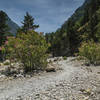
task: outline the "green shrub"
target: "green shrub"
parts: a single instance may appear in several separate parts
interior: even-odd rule
[[[65,56],[62,58],[65,60],[67,60],[67,57]]]
[[[6,53],[6,57],[12,61],[12,59],[16,61],[21,62],[23,67],[25,71],[26,72],[36,70],[44,69],[47,65],[47,56],[46,52],[48,48],[48,45],[47,45],[45,40],[43,36],[34,31],[30,31],[26,34],[23,33],[19,34],[18,35],[15,39],[15,37],[10,37],[8,38],[8,42],[4,47],[3,53],[4,52]]]
[[[90,42],[86,42],[82,43],[81,47],[79,49],[79,55],[83,57],[87,60],[89,60],[87,61],[91,64],[96,64],[94,65],[100,64],[100,44],[96,43],[92,42],[94,41],[88,41]]]
[[[8,62],[4,62],[4,65],[10,65],[10,63]]]

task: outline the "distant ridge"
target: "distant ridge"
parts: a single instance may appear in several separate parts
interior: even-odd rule
[[[10,29],[10,32],[14,35],[16,35],[17,31],[17,29],[20,27],[14,22],[13,22],[7,15],[8,19],[7,23]]]
[[[17,30],[19,27],[15,22],[10,19],[12,18],[8,18],[10,17],[3,11],[6,15],[8,20],[6,21],[8,22],[6,22],[8,26],[10,29],[10,33],[11,33],[15,36],[17,32]]]

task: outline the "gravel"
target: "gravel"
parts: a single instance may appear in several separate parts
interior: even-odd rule
[[[92,66],[92,67],[81,66],[81,63],[78,61],[74,61],[73,58],[69,57],[67,60],[55,61],[54,63],[62,69],[64,69],[56,72],[54,72],[46,73],[46,72],[35,75],[33,77],[29,77],[25,78],[26,77],[22,77],[15,79],[11,79],[0,81],[0,100],[100,100],[100,76],[99,71],[100,73],[100,68],[99,66],[97,67]]]

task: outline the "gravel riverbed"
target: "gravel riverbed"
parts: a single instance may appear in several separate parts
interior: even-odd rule
[[[78,61],[73,61],[72,58],[68,58],[67,60],[63,60],[54,62],[55,64],[56,65],[63,70],[58,70],[57,72],[53,72],[47,73],[46,72],[35,75],[32,77],[27,78],[23,77],[15,79],[3,80],[2,82],[0,79],[0,100],[100,100],[100,68],[98,65],[97,67],[93,66],[90,67],[86,66],[81,66],[81,63]]]

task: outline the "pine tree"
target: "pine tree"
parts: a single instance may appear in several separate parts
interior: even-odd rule
[[[21,30],[26,33],[30,30],[34,30],[39,27],[39,25],[35,25],[34,23],[34,19],[27,11],[26,14],[24,17],[24,21],[22,23],[23,25]]]
[[[7,15],[4,13],[6,12],[0,11],[0,46],[3,45],[4,41],[5,43],[6,38],[6,34],[10,33],[8,32],[9,30],[8,25],[6,23],[7,19]]]

